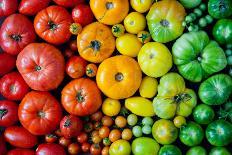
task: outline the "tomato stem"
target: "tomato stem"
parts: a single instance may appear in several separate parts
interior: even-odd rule
[[[44,118],[45,117],[45,113],[43,111],[39,111],[38,114],[38,115],[40,118]]]
[[[162,19],[160,22],[161,26],[166,27],[170,26],[169,25],[169,21],[165,20],[167,19]]]
[[[2,119],[4,115],[5,115],[9,112],[8,111],[7,109],[0,109],[0,119]]]
[[[72,124],[70,119],[69,118],[65,121],[64,126],[64,127],[68,127],[72,125],[70,124]]]
[[[101,43],[97,40],[92,41],[90,43],[90,47],[95,51],[99,51],[101,46]]]
[[[191,99],[192,98],[189,94],[183,93],[184,94],[179,94],[173,97],[173,100],[176,101],[174,102],[178,104],[182,102],[183,100],[185,102]]]
[[[83,101],[85,100],[83,95],[82,94],[82,90],[79,90],[77,93],[77,94],[76,98],[79,103],[85,102]]]
[[[119,74],[118,72],[115,76],[115,80],[119,82],[123,80],[124,78],[123,74],[119,72]]]
[[[21,35],[17,34],[19,35],[14,34],[13,33],[10,37],[17,42],[21,41],[22,39]]]
[[[52,21],[49,21],[48,24],[51,31],[52,29],[52,31],[56,30],[58,26]]]
[[[105,5],[107,10],[112,9],[114,6],[112,2],[107,2]]]
[[[35,70],[38,71],[40,71],[42,68],[41,67],[37,65],[36,67],[35,65]]]

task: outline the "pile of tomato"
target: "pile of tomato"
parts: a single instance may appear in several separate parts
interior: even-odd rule
[[[231,155],[232,133],[232,18],[232,0],[226,0],[0,0],[0,16],[1,20],[0,39],[0,155],[74,155],[78,154],[107,155],[208,155]]]

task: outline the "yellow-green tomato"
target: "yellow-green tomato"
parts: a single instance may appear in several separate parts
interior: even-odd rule
[[[138,55],[138,62],[143,72],[147,75],[151,77],[160,77],[167,73],[171,68],[172,66],[172,56],[169,50],[164,44],[156,42],[149,42],[145,44],[144,44],[140,50],[139,54]]]
[[[147,12],[150,8],[154,0],[130,0],[130,5],[131,3],[132,8],[138,12],[143,13]]]
[[[123,55],[131,56],[132,57],[136,57],[138,54],[142,46],[142,43],[137,39],[136,35],[127,33],[121,36],[116,39],[116,47],[119,52]]]
[[[119,37],[123,35],[125,33],[125,29],[123,25],[121,24],[116,24],[112,26],[112,32],[115,37]]]
[[[119,140],[118,140],[112,143],[109,150],[109,154],[112,155],[130,155],[131,153],[131,147],[129,142],[125,140],[121,139]]]
[[[153,109],[152,102],[149,100],[145,98],[141,97],[130,97],[125,100],[125,107],[133,113],[139,116],[144,116],[142,117],[150,116],[154,116],[155,114]]]
[[[127,16],[124,20],[124,25],[127,32],[134,34],[136,34],[141,31],[145,29],[146,25],[146,19],[144,15],[138,12],[131,12],[131,13],[127,15]]]
[[[186,120],[185,117],[181,116],[176,116],[173,120],[174,125],[178,128],[182,128],[180,127],[186,124]]]
[[[154,97],[157,93],[158,82],[155,78],[147,76],[143,78],[139,89],[139,92],[141,96],[146,98],[150,98]]]

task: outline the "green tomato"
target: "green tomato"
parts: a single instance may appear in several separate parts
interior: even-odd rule
[[[224,52],[222,48],[218,45],[218,43],[214,41],[210,41],[210,40],[206,32],[202,31],[197,31],[199,32],[191,32],[183,34],[179,39],[177,39],[172,48],[172,52],[173,56],[174,64],[176,64],[180,73],[184,78],[193,82],[199,82],[203,79],[212,74],[218,72],[222,70],[226,67],[227,63],[226,57]]]
[[[202,10],[198,8],[196,8],[195,7],[194,12],[198,17],[202,16]]]
[[[201,4],[200,4],[199,8],[203,11],[207,10],[206,9],[206,5],[203,3]]]
[[[226,56],[231,56],[232,54],[232,49],[227,49],[226,51],[225,49]]]
[[[213,121],[215,114],[213,108],[205,104],[199,104],[201,105],[197,105],[193,111],[193,117],[195,121],[196,122],[200,124],[208,124]]]
[[[203,82],[200,85],[198,93],[200,98],[202,102],[208,105],[219,105],[224,103],[230,96],[232,92],[232,79],[229,75],[223,74],[218,74],[209,78]]]
[[[193,146],[195,147],[191,147],[187,152],[186,155],[207,155],[207,151],[201,146]]]
[[[147,135],[150,134],[151,134],[152,131],[151,126],[147,125],[146,125],[142,127],[142,132]]]
[[[182,154],[181,150],[176,146],[174,145],[165,145],[160,148],[159,153],[158,155],[182,155]]]
[[[180,0],[180,2],[185,8],[189,9],[194,8],[199,5],[202,1],[203,0]]]
[[[232,154],[228,151],[230,150],[228,150],[224,147],[214,147],[210,150],[209,155],[230,155]]]
[[[216,41],[221,44],[232,44],[232,19],[220,19],[220,21],[219,19],[215,25],[214,24],[213,31],[213,35]]]
[[[199,26],[202,27],[206,27],[207,25],[207,20],[206,19],[202,17],[202,18],[199,19]]]
[[[232,141],[232,124],[226,121],[221,119],[222,120],[217,120],[209,124],[206,129],[206,137],[210,144],[216,146],[224,146],[230,144]]]
[[[232,55],[230,56],[228,56],[227,59],[228,65],[232,65]]]
[[[208,24],[211,24],[213,22],[213,18],[209,15],[206,15],[205,18]]]
[[[159,145],[154,139],[146,137],[142,137],[138,138],[137,137],[134,141],[133,139],[132,146],[132,151],[134,155],[157,155],[160,147]]]
[[[231,14],[232,16],[232,1],[230,0],[209,0],[208,3],[208,11],[210,15],[217,19],[225,18],[230,16]]]
[[[144,117],[142,120],[142,124],[145,125],[147,125],[152,126],[154,122],[152,118],[150,117]]]
[[[178,135],[178,131],[176,127],[174,125],[172,121],[163,119],[161,119],[157,121],[153,124],[152,130],[152,134],[155,140],[159,143],[164,145],[165,144],[170,144],[174,142],[177,139]]]
[[[127,123],[131,126],[133,126],[137,124],[138,119],[137,115],[133,114],[130,114],[127,118]]]
[[[125,140],[121,139],[119,140],[118,140],[112,143],[109,149],[109,154],[112,155],[130,155],[131,153],[131,147],[129,142]]]
[[[142,135],[142,128],[139,126],[135,126],[132,128],[132,132],[135,137],[141,137]]]
[[[179,135],[180,141],[184,144],[188,146],[195,146],[201,143],[204,137],[204,132],[200,125],[194,122],[190,122],[185,126],[184,126],[180,129],[180,133]]]

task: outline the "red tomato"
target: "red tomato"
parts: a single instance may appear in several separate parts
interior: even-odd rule
[[[29,87],[24,80],[21,75],[17,72],[12,72],[7,74],[0,79],[0,93],[6,98],[10,100],[22,100],[22,99],[29,91]]]
[[[74,155],[78,155],[76,154],[80,153],[81,148],[80,147],[77,143],[73,143],[68,146],[68,150],[69,154]]]
[[[48,143],[53,143],[59,138],[54,134],[48,134],[46,135],[45,136],[45,141]]]
[[[74,56],[70,57],[66,64],[66,73],[72,78],[79,78],[85,75],[85,68],[87,65],[87,61],[81,57],[79,56]]]
[[[72,141],[71,140],[71,139],[63,137],[60,137],[59,142],[60,145],[64,147],[68,147],[68,145],[70,145]]]
[[[72,50],[68,48],[67,50],[66,48],[63,54],[65,58],[69,58],[73,56],[74,55],[74,51],[72,51]]]
[[[66,7],[73,7],[79,4],[84,3],[85,0],[53,0],[56,4]]]
[[[75,40],[73,40],[69,42],[69,48],[73,51],[77,51],[77,41]]]
[[[49,144],[42,143],[44,144],[40,144],[37,148],[36,151],[36,155],[66,155],[66,153],[64,149],[61,145],[53,143],[47,143]]]
[[[2,76],[7,73],[14,69],[16,64],[16,57],[13,56],[7,53],[0,53],[0,61],[1,59],[0,64],[0,76]]]
[[[19,106],[18,113],[19,119],[22,125],[29,131],[33,134],[36,135],[43,135],[48,134],[55,130],[59,124],[60,121],[62,116],[62,111],[61,107],[59,103],[49,92],[46,92],[30,91],[24,98],[21,102]]]
[[[75,23],[78,23],[82,25],[83,27],[93,22],[94,18],[94,16],[89,5],[83,4],[79,4],[81,5],[77,5],[72,11],[72,17]]]
[[[101,146],[98,144],[92,144],[90,148],[90,153],[93,155],[100,155],[101,153]]]
[[[27,45],[35,41],[36,36],[33,25],[29,19],[25,16],[20,14],[14,14],[9,16],[4,20],[4,21],[1,27],[0,32],[0,45],[3,50],[7,53],[14,55],[16,55]]]
[[[84,153],[89,152],[91,145],[88,143],[86,142],[82,144],[81,148]]]
[[[88,137],[87,133],[83,132],[81,133],[77,136],[77,141],[82,144],[82,143],[87,142],[88,138]]]
[[[4,16],[8,16],[16,12],[17,8],[18,8],[18,4],[17,0],[0,0],[0,18]]]
[[[26,149],[16,148],[17,149],[13,149],[8,152],[7,155],[35,155],[35,151],[30,149]]]
[[[19,11],[21,14],[30,15],[28,16],[33,15],[34,15],[38,13],[41,10],[47,7],[49,4],[51,0],[22,0],[19,5]]]
[[[17,104],[14,102],[6,100],[2,100],[1,102],[0,100],[0,126],[6,127],[14,125],[18,120],[18,104]]]
[[[82,131],[83,126],[82,122],[80,118],[73,115],[66,115],[68,116],[63,116],[65,117],[61,120],[60,125],[61,132],[63,136],[67,138],[71,138],[77,136],[79,133],[80,135],[81,129]]]
[[[4,136],[6,141],[12,145],[16,147],[25,148],[31,148],[35,146],[38,142],[37,136],[34,135],[29,132],[29,131],[22,127],[16,126],[11,126],[7,128],[6,129],[4,132]]]
[[[34,25],[36,33],[43,39],[48,42],[57,45],[62,44],[69,40],[71,34],[69,31],[69,26],[70,26],[72,22],[72,18],[68,11],[64,8],[59,6],[50,6],[45,9],[41,10],[36,16],[34,20]]]
[[[5,155],[7,151],[6,144],[4,139],[3,136],[0,136],[0,155]],[[1,125],[0,124],[0,126],[1,126]]]
[[[18,69],[21,74],[26,82],[32,89],[42,91],[46,91],[51,90],[57,88],[62,81],[64,77],[65,64],[63,55],[62,55],[60,51],[53,46],[45,43],[32,43],[25,47],[22,51],[19,55],[18,55],[16,63]]]

